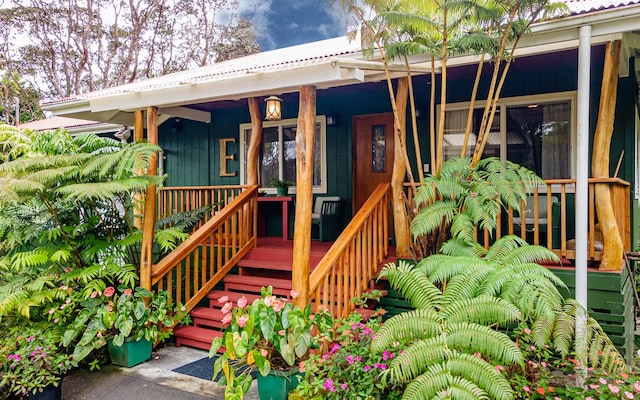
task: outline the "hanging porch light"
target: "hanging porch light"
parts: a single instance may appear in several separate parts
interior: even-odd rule
[[[282,116],[281,109],[281,101],[283,100],[275,96],[271,96],[265,99],[266,105],[265,120],[274,121],[281,120]]]

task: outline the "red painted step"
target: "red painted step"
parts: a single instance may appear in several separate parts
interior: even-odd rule
[[[201,327],[222,328],[222,320],[224,316],[221,310],[217,308],[201,307],[196,307],[189,313],[193,321],[195,327]]]
[[[282,296],[288,298],[290,297],[290,292],[292,288],[292,283],[290,279],[280,279],[251,276],[231,275],[227,275],[223,280],[225,286],[225,290],[232,291],[239,291],[253,293],[260,293],[262,287],[272,286],[274,295]]]
[[[176,346],[182,346],[184,345],[205,350],[209,350],[215,337],[222,337],[222,332],[217,330],[208,329],[194,326],[179,326],[174,329],[174,334],[176,338]]]
[[[224,304],[219,303],[217,300],[227,295],[229,301],[233,302],[236,307],[238,299],[244,296],[247,300],[248,304],[252,304],[254,300],[261,298],[261,295],[248,293],[237,292],[222,290],[211,291],[206,297],[209,299],[209,307],[213,308],[218,307],[222,307]]]

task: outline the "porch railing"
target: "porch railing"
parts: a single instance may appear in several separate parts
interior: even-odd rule
[[[217,212],[185,241],[166,257],[152,267],[152,277],[151,282],[154,289],[168,291],[175,302],[184,304],[190,310],[211,290],[248,251],[256,245],[257,235],[257,186],[248,186],[245,191],[231,192],[217,191],[215,195],[233,199],[226,206]],[[196,201],[189,204],[195,208]],[[183,210],[189,210],[185,204]],[[240,190],[239,186],[233,190]],[[215,199],[220,197],[209,197]]]
[[[575,218],[585,218],[575,214],[575,179],[557,179],[545,181],[545,185],[534,189],[529,204],[522,202],[521,207],[523,214],[521,218],[511,209],[507,210],[506,215],[500,215],[496,230],[492,235],[488,230],[476,231],[476,240],[488,247],[492,241],[508,234],[518,235],[532,244],[545,246],[561,257],[575,260],[574,233]],[[601,234],[598,229],[595,208],[595,193],[594,189],[596,184],[604,184],[609,185],[614,213],[625,251],[630,251],[631,244],[630,227],[630,186],[628,182],[618,178],[589,178],[588,184],[588,258],[592,260],[600,260],[602,252],[597,244],[602,242]],[[412,192],[408,189],[408,198],[411,204]]]
[[[374,191],[343,232],[311,273],[310,280],[310,299],[315,302],[316,309],[325,308],[335,317],[346,317],[354,306],[351,299],[362,295],[377,272],[379,266],[388,253],[390,184],[380,184]]]
[[[157,218],[160,219],[177,213],[190,211],[205,205],[213,205],[213,210],[204,220],[194,227],[194,231],[199,228],[217,212],[222,209],[245,190],[250,187],[245,185],[234,185],[230,186],[210,186],[166,187],[161,189],[158,195],[157,208]]]

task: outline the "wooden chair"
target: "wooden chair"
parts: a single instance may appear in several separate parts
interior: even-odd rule
[[[547,207],[547,196],[541,194],[538,198],[538,232],[534,234],[546,234],[550,223],[552,231],[553,248],[559,248],[559,236],[560,208],[559,199],[555,196],[551,196],[552,207],[550,216]],[[534,205],[534,196],[528,196],[525,203],[525,207],[522,211],[525,217],[524,219],[516,213],[513,218],[514,228],[515,233],[520,232],[520,228],[524,225],[526,232],[533,232],[535,227]]]
[[[318,196],[315,201],[314,208],[312,215],[312,232],[313,230],[313,225],[318,225],[318,236],[317,240],[324,242],[334,240],[340,235],[340,215],[341,201],[339,196]]]

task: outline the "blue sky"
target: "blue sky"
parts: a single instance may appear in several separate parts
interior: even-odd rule
[[[345,35],[347,31],[347,24],[342,12],[336,7],[332,8],[324,0],[239,0],[239,11],[241,16],[253,22],[258,35],[257,39],[263,51]]]

